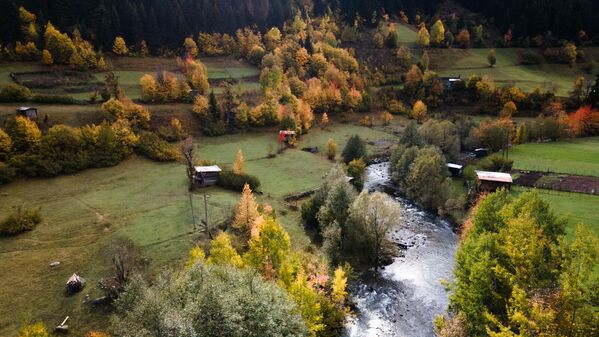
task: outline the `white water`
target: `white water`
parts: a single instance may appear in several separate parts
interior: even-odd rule
[[[448,223],[420,209],[406,199],[397,197],[395,199],[401,204],[402,216],[392,234],[392,240],[409,248],[400,251],[400,256],[394,259],[393,263],[383,269],[378,277],[366,276],[361,279],[359,284],[354,285],[352,294],[357,306],[356,315],[349,323],[347,329],[347,337],[423,337],[434,336],[433,323],[434,317],[445,312],[448,302],[448,294],[440,281],[451,279],[455,253],[457,246],[457,239]],[[368,166],[365,188],[376,190],[390,184],[388,172],[388,162]]]

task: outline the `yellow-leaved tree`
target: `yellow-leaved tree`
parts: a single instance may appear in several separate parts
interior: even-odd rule
[[[240,255],[238,253],[233,247],[231,243],[231,237],[227,233],[221,232],[216,238],[211,241],[211,246],[207,263],[212,264],[227,265],[231,265],[237,267],[243,267],[243,262]]]
[[[232,226],[235,228],[244,230],[249,233],[251,227],[255,220],[259,215],[257,203],[250,187],[248,184],[245,184],[242,193],[237,209],[234,220]]]
[[[331,286],[331,297],[333,302],[338,305],[344,305],[347,295],[347,290],[346,292],[347,284],[347,279],[345,271],[342,267],[339,267],[335,270]]]
[[[126,56],[129,52],[127,45],[123,37],[119,36],[117,36],[114,41],[112,49],[113,53],[118,56]]]
[[[422,101],[418,100],[414,103],[412,111],[412,117],[417,120],[420,121],[424,120],[426,116],[427,112],[427,108],[426,104]]]
[[[239,175],[246,174],[246,170],[245,161],[242,150],[240,148],[237,152],[235,160],[232,167],[233,173],[234,173]]]
[[[50,52],[46,49],[45,48],[42,52],[42,63],[45,65],[52,65],[54,62],[54,60]]]

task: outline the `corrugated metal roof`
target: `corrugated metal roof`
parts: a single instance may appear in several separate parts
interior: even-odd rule
[[[215,165],[211,166],[198,166],[194,167],[195,171],[199,173],[213,173],[222,172],[222,170],[219,166]]]
[[[488,181],[502,182],[507,183],[512,183],[513,181],[511,174],[500,172],[478,171],[476,171],[477,176],[479,180]]]
[[[458,169],[462,169],[463,167],[462,165],[451,163],[447,163],[447,167],[452,168]]]

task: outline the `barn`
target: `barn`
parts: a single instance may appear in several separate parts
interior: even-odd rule
[[[16,112],[18,116],[22,116],[27,117],[31,119],[37,119],[38,117],[38,112],[37,108],[31,107],[19,107]]]
[[[513,182],[512,176],[508,173],[498,172],[480,171],[476,171],[478,192],[493,192],[501,188],[510,189]]]
[[[220,173],[222,170],[219,166],[215,165],[210,166],[194,166],[194,172],[195,170],[193,177],[194,181],[199,185],[204,187],[208,186],[212,186],[217,184],[219,180]]]

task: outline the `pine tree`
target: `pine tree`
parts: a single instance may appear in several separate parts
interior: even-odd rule
[[[335,270],[331,286],[331,297],[333,302],[338,305],[342,305],[344,304],[348,294],[346,289],[347,287],[347,279],[345,271],[342,267],[339,267]]]
[[[257,204],[255,198],[249,185],[245,183],[242,193],[239,204],[238,204],[236,213],[235,218],[232,225],[235,228],[240,229],[248,233],[256,218],[259,216]]]
[[[246,174],[246,167],[244,157],[241,149],[239,149],[236,155],[235,161],[234,161],[232,169],[233,173],[240,175]]]

